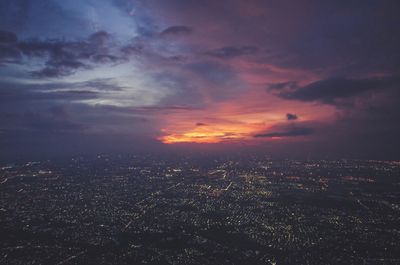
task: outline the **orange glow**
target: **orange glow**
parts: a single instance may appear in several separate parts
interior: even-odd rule
[[[206,105],[205,109],[191,110],[177,110],[162,113],[160,118],[163,129],[161,131],[162,135],[156,139],[166,144],[185,143],[211,143],[238,142],[257,143],[263,141],[275,141],[284,140],[291,136],[273,137],[254,137],[256,135],[276,132],[276,127],[292,124],[306,124],[320,121],[327,122],[333,121],[335,116],[335,108],[327,105],[312,104],[308,102],[290,101],[279,98],[272,92],[265,90],[266,84],[284,82],[286,77],[290,80],[302,80],[301,84],[311,82],[316,78],[312,74],[298,70],[282,69],[269,65],[249,63],[238,60],[232,66],[237,69],[244,83],[251,84],[246,89],[223,100],[216,99],[207,94],[207,89],[203,89],[202,100]],[[300,118],[295,121],[287,121],[286,113],[294,113]],[[304,140],[303,136],[295,139]]]
[[[224,140],[226,134],[222,133],[211,133],[207,134],[199,133],[191,132],[193,133],[175,134],[169,135],[159,138],[162,142],[166,144],[183,143],[189,143],[187,142],[196,143],[218,143]]]
[[[328,120],[334,113],[331,107],[312,106],[301,103],[283,102],[278,99],[269,98],[269,105],[265,105],[265,95],[255,94],[251,94],[245,97],[215,104],[207,109],[187,112],[183,110],[168,114],[164,122],[164,129],[161,130],[162,135],[157,139],[165,144],[188,143],[209,143],[238,142],[275,141],[284,139],[288,137],[255,138],[254,135],[261,134],[274,131],[274,126],[289,123],[285,115],[293,110],[299,116],[302,122],[309,122],[321,120]]]
[[[216,125],[210,125],[196,126],[181,133],[173,133],[174,130],[163,130],[167,135],[160,137],[159,140],[166,144],[183,143],[219,143],[224,141],[241,140],[248,138],[250,134],[253,130],[254,125],[226,124],[220,124]]]

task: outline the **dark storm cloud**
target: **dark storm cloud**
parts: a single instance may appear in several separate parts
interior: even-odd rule
[[[318,72],[330,71],[333,75],[358,74],[365,72],[396,71],[400,66],[400,55],[399,51],[400,43],[400,30],[398,26],[400,19],[398,12],[400,5],[399,1],[389,0],[387,1],[311,1],[281,1],[277,4],[272,1],[263,7],[268,8],[273,8],[274,12],[268,14],[269,19],[263,18],[258,22],[268,21],[268,27],[258,39],[272,50],[272,54],[264,59],[265,62],[273,63],[285,67],[305,69]]]
[[[48,62],[46,63],[46,67],[40,70],[31,72],[34,77],[42,78],[46,78],[48,77],[50,78],[66,76],[73,74],[77,69],[82,68],[88,68],[86,65],[78,61],[71,61],[66,60],[62,61],[59,61],[55,62],[55,61]]]
[[[291,127],[277,131],[268,132],[254,135],[254,137],[259,138],[265,138],[284,137],[289,137],[306,136],[310,135],[314,133],[314,131],[312,128],[302,127]]]
[[[336,102],[337,99],[347,98],[355,96],[361,93],[379,88],[378,83],[374,80],[357,80],[337,78],[321,80],[299,88],[291,92],[290,91],[286,93],[284,92],[280,94],[281,97],[289,99],[295,99],[305,101],[320,101],[324,103],[332,104]]]
[[[296,88],[292,87],[284,91],[278,92],[278,96],[285,99],[305,101],[318,101],[325,104],[340,105],[351,104],[352,99],[365,93],[371,91],[379,91],[400,85],[400,78],[396,76],[392,77],[359,79],[339,78],[331,78],[317,81],[305,86]],[[345,101],[349,99],[350,101]]]
[[[400,66],[400,32],[398,11],[400,7],[400,2],[395,0],[379,1],[331,1],[301,0],[293,2],[289,0],[277,1],[252,0],[246,1],[225,0],[217,1],[189,1],[167,0],[151,5],[157,9],[173,15],[188,24],[205,31],[205,37],[214,40],[223,47],[230,47],[234,42],[259,47],[268,50],[271,54],[260,56],[257,61],[289,68],[306,69],[311,71],[320,72],[330,71],[335,75],[342,75],[350,73],[355,73],[387,71],[396,71]]]
[[[291,121],[292,120],[297,120],[298,118],[299,117],[295,114],[287,113],[286,116],[287,120]]]
[[[258,52],[258,48],[254,46],[227,46],[221,48],[215,49],[207,52],[206,54],[210,56],[219,58],[224,59],[228,59],[240,56],[247,55],[252,55],[257,53]]]
[[[21,55],[39,58],[45,60],[45,67],[31,72],[34,77],[43,78],[47,78],[60,77],[70,75],[81,69],[88,69],[92,67],[92,64],[111,64],[126,61],[122,54],[110,54],[115,52],[110,49],[111,36],[107,32],[99,31],[89,36],[86,40],[76,41],[66,41],[61,39],[57,40],[42,40],[34,39],[21,41],[17,41],[16,34],[9,32],[0,32],[0,48],[2,48],[0,52],[0,62],[6,63],[17,62],[21,63]]]
[[[167,28],[160,33],[161,36],[183,36],[191,34],[193,31],[194,30],[190,27],[181,25],[176,25],[178,26],[172,26]]]
[[[107,33],[100,31],[88,36],[87,39],[73,41],[69,41],[62,39],[30,39],[19,41],[16,45],[24,55],[34,57],[47,57],[49,62],[55,61],[70,60],[89,59],[95,55],[107,53],[108,49],[107,44],[110,37]]]

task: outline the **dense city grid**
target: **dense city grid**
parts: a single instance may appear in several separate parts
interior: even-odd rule
[[[400,264],[400,162],[381,161],[339,160],[335,161],[317,160],[298,161],[292,160],[275,160],[263,157],[218,158],[214,159],[188,158],[164,159],[148,156],[100,156],[92,158],[77,157],[66,161],[38,161],[26,163],[4,164],[0,171],[0,264],[218,264]]]

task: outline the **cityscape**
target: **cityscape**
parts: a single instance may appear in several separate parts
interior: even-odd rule
[[[39,161],[3,166],[1,172],[0,224],[2,237],[0,248],[0,263],[5,264],[386,264],[400,264],[400,234],[398,225],[400,220],[399,185],[400,161],[352,160],[276,160],[266,157],[245,157],[206,159],[186,157],[167,159],[157,157],[119,156],[98,155],[94,157],[77,157],[64,161]]]
[[[400,265],[400,0],[38,0],[0,0],[0,265]]]

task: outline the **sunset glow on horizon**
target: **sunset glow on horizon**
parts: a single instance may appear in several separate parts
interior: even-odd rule
[[[285,101],[275,96],[271,96],[269,105],[265,104],[264,94],[267,93],[262,89],[256,88],[252,91],[248,91],[246,95],[239,95],[223,102],[209,103],[208,108],[188,111],[184,110],[175,110],[171,112],[159,114],[165,127],[161,129],[161,136],[156,138],[164,144],[187,143],[225,143],[242,141],[247,142],[256,142],[292,138],[290,134],[281,136],[259,137],[254,137],[263,134],[282,132],[307,124],[317,123],[322,120],[325,123],[331,123],[335,121],[337,111],[331,106],[312,105],[303,103]],[[303,135],[303,137],[297,137],[297,141],[302,141],[308,135]],[[291,113],[295,110],[296,115]]]

